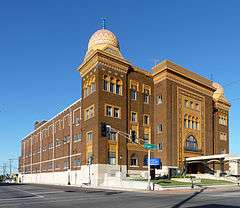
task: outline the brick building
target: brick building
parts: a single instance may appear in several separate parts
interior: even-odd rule
[[[82,79],[82,98],[75,102],[53,118],[43,122],[37,122],[34,130],[21,141],[21,156],[19,162],[19,170],[23,181],[28,182],[67,183],[78,184],[85,183],[90,180],[92,184],[98,185],[102,183],[106,174],[113,175],[117,173],[132,175],[144,174],[148,170],[145,161],[148,152],[143,147],[144,142],[158,145],[159,149],[151,153],[151,157],[161,158],[163,168],[159,172],[166,173],[168,168],[172,167],[182,170],[185,158],[197,156],[229,153],[229,127],[228,123],[230,104],[224,96],[223,88],[219,85],[170,61],[166,60],[153,67],[151,73],[135,66],[126,60],[121,53],[118,40],[112,32],[103,28],[94,33],[90,39],[85,57],[82,63],[78,68]],[[110,126],[114,129],[108,137],[102,137],[101,128],[103,122]],[[91,158],[92,164],[87,165]]]

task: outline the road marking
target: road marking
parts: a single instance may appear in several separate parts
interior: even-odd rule
[[[44,198],[45,197],[31,192],[20,189],[15,187],[16,188],[11,187],[7,187],[10,189],[15,190],[29,194],[34,195],[32,196],[36,196],[40,198]]]
[[[35,192],[35,194],[39,195],[40,194],[45,195],[43,194],[48,194],[61,193],[66,192],[64,191],[50,191],[48,192]]]
[[[227,193],[228,192],[220,194],[214,194],[210,196],[217,197],[239,197],[240,195],[240,193],[239,192]]]
[[[36,201],[28,202],[24,202],[24,205],[33,204],[39,204],[39,203],[43,204],[47,203],[46,204],[50,203],[63,202],[74,201],[72,200],[77,201],[83,201],[87,199],[93,200],[98,199],[96,200],[103,199],[116,199],[120,198],[116,196],[114,197],[105,196],[97,197],[92,196],[92,198],[88,196],[89,197],[85,196],[80,198],[79,197],[78,195],[77,198],[70,198],[68,197],[67,199],[51,198],[50,198],[46,200]],[[14,206],[18,206],[23,204],[21,203],[12,203],[8,205]],[[6,207],[6,204],[0,204],[0,207]]]

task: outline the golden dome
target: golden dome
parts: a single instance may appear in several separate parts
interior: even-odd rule
[[[122,58],[122,56],[120,52],[120,49],[118,40],[114,34],[110,31],[106,29],[101,29],[99,30],[98,30],[93,34],[89,40],[88,45],[87,53],[86,54],[85,59],[95,51],[98,50],[102,50],[109,53],[119,56]]]
[[[119,48],[119,43],[116,37],[111,31],[104,29],[99,29],[101,30],[97,30],[91,37],[88,44],[88,50],[95,49],[93,48],[97,48],[101,45],[110,45],[114,47]]]

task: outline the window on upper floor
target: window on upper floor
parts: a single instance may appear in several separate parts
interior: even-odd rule
[[[163,131],[163,127],[162,123],[159,123],[157,126],[156,130],[158,135],[160,133]]]
[[[187,128],[195,130],[200,130],[200,125],[199,118],[197,116],[193,116],[186,114],[184,116],[184,128]]]
[[[162,104],[163,103],[163,99],[162,95],[158,95],[157,98],[157,104]]]
[[[139,86],[138,82],[134,81],[135,80],[130,80],[130,92],[131,100],[137,100],[137,98],[138,86]]]
[[[109,117],[117,118],[121,118],[121,108],[116,106],[109,105],[105,105],[105,115]]]
[[[114,141],[118,140],[117,139],[117,132],[110,132],[109,135],[108,139]]]
[[[90,77],[85,80],[84,79],[83,88],[83,96],[84,98],[88,96],[94,92],[96,91],[96,80],[95,75],[94,75]]]
[[[110,76],[104,75],[103,80],[103,90],[109,92],[119,95],[122,95],[122,86],[123,84],[121,79]]]
[[[122,81],[119,79],[117,79],[116,84],[116,94],[121,95],[122,95]]]
[[[108,105],[106,107],[106,114],[108,117],[112,117],[113,113],[111,112],[113,111],[112,106]]]
[[[151,87],[147,85],[143,84],[142,89],[143,96],[144,102],[144,104],[148,104],[149,102],[151,91]]]
[[[189,136],[186,140],[186,144],[185,149],[189,151],[197,151],[198,150],[198,146],[196,138],[191,135],[192,136]]]
[[[110,84],[110,92],[113,93],[115,92],[115,80],[112,78],[111,77]]]
[[[93,131],[89,131],[91,132],[87,132],[87,142],[89,142],[93,140]]]
[[[75,117],[74,125],[75,123],[75,125],[79,125],[80,123],[80,117]]]
[[[149,143],[149,136],[150,138],[149,133],[144,133],[143,138],[143,140],[145,144],[148,143]]]
[[[133,100],[137,100],[137,93],[136,89],[131,89],[131,99]]]
[[[137,121],[137,113],[135,112],[131,112],[131,122],[132,122],[136,123]]]
[[[158,145],[158,148],[161,152],[163,149],[163,142],[160,142]]]
[[[114,107],[114,117],[116,118],[120,118],[120,108],[116,107]]]
[[[85,120],[86,120],[90,119],[94,117],[94,113],[95,109],[94,111],[94,105],[91,106],[84,110],[84,116]]]
[[[78,142],[82,140],[82,133],[78,133],[80,134],[75,134],[73,137],[73,142]]]
[[[149,125],[150,121],[150,116],[148,115],[144,115],[143,118],[143,124],[145,125]]]
[[[137,143],[137,132],[134,130],[132,130],[131,133],[131,139],[132,143]]]

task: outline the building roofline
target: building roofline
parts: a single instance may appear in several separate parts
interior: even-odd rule
[[[46,122],[41,125],[36,129],[35,129],[29,133],[24,137],[23,138],[21,141],[23,141],[33,134],[41,128],[43,127],[52,121],[63,113],[70,108],[79,102],[81,102],[82,98],[79,98],[79,99],[75,101],[75,102],[71,104],[63,110],[51,118],[46,121],[48,122]]]
[[[167,69],[172,71],[184,77],[194,81],[195,82],[199,83],[204,86],[207,87],[213,91],[217,90],[212,86],[212,83],[214,83],[210,80],[194,72],[179,65],[171,61],[166,59],[161,62],[153,67],[152,68],[153,73],[153,77],[157,76],[160,73]]]

